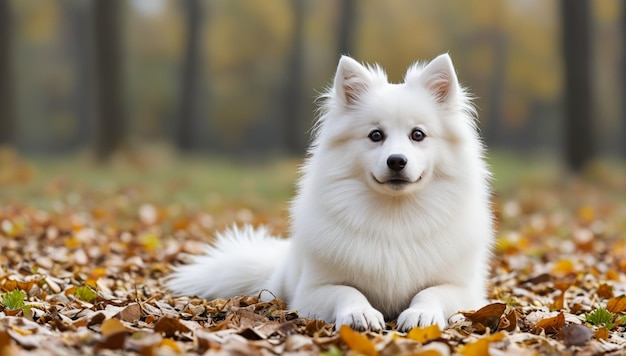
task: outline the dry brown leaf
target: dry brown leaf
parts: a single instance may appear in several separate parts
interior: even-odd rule
[[[317,332],[322,336],[329,336],[332,334],[333,330],[332,324],[329,324],[322,320],[314,319],[316,320],[311,320],[307,321],[305,328],[305,333],[310,336],[314,336]]]
[[[517,327],[517,320],[520,315],[515,309],[512,309],[506,314],[505,319],[507,323],[502,329],[509,332],[515,331]]]
[[[613,298],[613,287],[605,283],[602,283],[598,288],[596,294],[597,292],[598,296],[604,299],[608,299]]]
[[[163,316],[157,320],[154,326],[154,331],[158,333],[163,333],[166,338],[170,338],[174,336],[178,332],[185,333],[191,331],[185,326],[176,318],[168,316]]]
[[[134,322],[140,319],[142,315],[142,314],[141,308],[138,303],[131,303],[119,312],[117,315],[121,320],[128,322]]]
[[[599,327],[594,334],[594,338],[598,339],[599,340],[607,340],[609,336],[609,330],[605,327]]]
[[[106,317],[104,313],[102,312],[96,312],[88,317],[88,321],[87,326],[90,326],[102,324],[106,319]]]
[[[19,350],[11,338],[8,332],[4,329],[0,329],[0,356],[10,356],[19,354]]]
[[[560,312],[559,314],[553,317],[543,319],[536,323],[534,327],[542,329],[546,331],[546,333],[557,333],[565,324],[565,316],[563,312]]]
[[[4,200],[0,210],[0,293],[19,288],[28,292],[30,312],[17,310],[15,317],[7,316],[11,312],[0,304],[0,338],[8,335],[8,340],[0,341],[0,354],[48,353],[65,355],[98,353],[100,349],[111,348],[113,353],[160,354],[201,354],[205,353],[280,354],[284,352],[337,355],[349,351],[339,333],[333,333],[331,324],[302,319],[282,301],[261,302],[259,296],[214,300],[170,296],[163,289],[162,278],[171,272],[171,266],[182,263],[180,252],[198,254],[213,237],[213,232],[227,225],[243,210],[254,223],[267,222],[280,233],[287,230],[283,215],[272,216],[261,208],[254,213],[238,203],[194,208],[192,212],[182,205],[154,204],[151,224],[145,224],[136,213],[148,200],[140,188],[129,186],[107,193],[78,192],[63,180],[51,179],[48,187],[55,195],[54,209],[39,208]],[[626,213],[613,195],[584,186],[567,184],[557,189],[537,190],[512,196],[495,195],[494,203],[502,245],[494,257],[489,298],[506,302],[505,315],[493,315],[484,322],[510,333],[502,342],[480,337],[488,331],[483,324],[460,320],[444,330],[438,339],[426,341],[426,346],[392,331],[358,333],[367,339],[381,355],[438,355],[459,354],[464,343],[463,353],[478,354],[486,351],[502,354],[559,354],[563,352],[616,353],[626,347],[622,332],[623,299],[616,298],[611,286],[618,286],[626,271],[626,242],[613,232],[626,229]],[[590,340],[587,336],[591,329],[581,324],[584,315],[602,305],[618,314],[612,329],[598,328]],[[547,312],[550,308],[563,310],[566,323],[557,331],[537,327],[558,314]],[[84,285],[97,289],[99,298],[93,303],[87,303],[74,297],[75,288]],[[106,331],[112,317],[128,328],[104,335],[99,332],[104,321]],[[594,214],[579,213],[580,204],[572,205],[574,198],[592,202],[586,209]],[[176,321],[169,325],[163,314],[175,319],[190,331],[176,331]],[[572,236],[571,243],[563,245],[563,236]],[[512,203],[502,210],[502,198]],[[164,340],[165,331],[175,334]],[[573,284],[575,291],[567,293]]]
[[[500,323],[500,320],[506,308],[506,304],[502,303],[493,303],[484,307],[473,313],[463,313],[464,316],[472,322],[472,324],[480,325],[493,331],[497,330]]]
[[[261,340],[265,339],[265,336],[258,332],[254,329],[250,328],[244,328],[244,329],[238,332],[237,334],[243,337],[248,340]]]
[[[123,349],[126,339],[128,333],[124,331],[119,331],[106,335],[105,337],[97,346],[97,348],[102,349],[107,349],[114,350]]]
[[[616,313],[620,313],[624,311],[626,311],[626,296],[622,294],[622,296],[612,298],[607,302],[607,306],[606,308],[609,312]]]
[[[564,299],[565,295],[564,292],[560,292],[560,294],[555,298],[554,302],[550,305],[550,309],[553,310],[560,310],[564,309]]]

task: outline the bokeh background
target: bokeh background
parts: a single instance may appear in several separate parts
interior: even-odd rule
[[[105,181],[115,162],[122,162],[120,170],[136,170],[138,180],[157,181],[172,174],[184,175],[213,190],[233,189],[233,194],[267,190],[267,196],[282,198],[291,194],[298,160],[303,157],[315,115],[314,99],[330,82],[341,53],[369,63],[377,62],[386,69],[392,81],[399,81],[408,66],[416,60],[428,60],[445,51],[451,54],[461,81],[475,93],[483,136],[498,180],[508,182],[531,170],[586,173],[590,166],[624,190],[624,160],[626,153],[626,6],[620,0],[457,0],[435,1],[388,0],[0,0],[0,144],[4,147],[0,159],[0,182],[13,185],[3,193],[5,198],[25,185],[42,186],[60,174],[81,180],[98,179]],[[241,173],[235,163],[264,168]],[[288,187],[286,194],[278,194],[271,186],[279,183]],[[222,175],[223,183],[211,187],[211,181]]]

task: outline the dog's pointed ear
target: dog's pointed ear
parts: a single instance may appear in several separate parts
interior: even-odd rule
[[[336,95],[342,102],[348,106],[355,104],[359,99],[368,89],[370,82],[370,73],[365,67],[355,60],[347,56],[341,56],[334,79],[334,90]]]
[[[433,95],[437,102],[442,103],[448,103],[455,98],[459,90],[459,83],[450,57],[447,53],[438,56],[425,66],[420,76],[422,83],[426,88]]]

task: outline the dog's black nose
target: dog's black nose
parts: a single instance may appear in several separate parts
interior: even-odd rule
[[[387,160],[387,164],[390,169],[394,171],[399,171],[403,169],[406,165],[407,163],[407,157],[401,154],[393,154],[389,156]]]

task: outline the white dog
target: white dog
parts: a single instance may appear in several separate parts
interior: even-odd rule
[[[226,298],[238,295],[256,295],[264,288],[283,299],[302,316],[348,325],[358,329],[385,329],[385,321],[397,320],[398,330],[435,324],[445,328],[449,316],[457,311],[475,309],[484,305],[493,233],[488,169],[482,157],[483,147],[477,133],[474,110],[468,95],[458,82],[450,57],[445,53],[427,64],[417,64],[408,69],[403,84],[390,84],[381,68],[364,66],[346,56],[340,59],[333,86],[325,95],[310,154],[303,167],[298,192],[291,209],[291,239],[281,239],[270,236],[265,229],[246,226],[219,234],[214,247],[207,247],[206,255],[196,256],[192,264],[178,267],[166,284],[175,293],[210,298]]]

